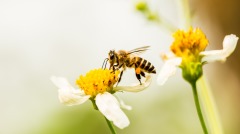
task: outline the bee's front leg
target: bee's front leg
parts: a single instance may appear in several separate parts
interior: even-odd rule
[[[117,64],[116,68],[118,69],[115,70],[120,70],[120,67],[121,69],[123,65],[122,63],[119,67]]]
[[[122,70],[119,77],[118,81],[116,86],[118,86],[118,85],[120,82],[123,74],[123,70]]]
[[[109,70],[113,70],[115,72],[117,66],[113,64],[111,64],[109,68]]]

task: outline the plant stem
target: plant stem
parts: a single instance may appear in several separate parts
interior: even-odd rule
[[[160,15],[156,21],[158,25],[159,23],[160,27],[161,25],[167,29],[169,33],[170,32],[171,33],[176,31],[177,29],[177,27],[176,27],[165,19],[165,18],[161,16]]]
[[[107,121],[108,126],[110,129],[112,133],[112,134],[116,134],[116,131],[115,131],[113,126],[111,122],[105,117],[106,123]]]
[[[110,129],[112,133],[112,134],[116,134],[116,131],[115,131],[113,126],[111,122],[104,116],[105,119],[108,125],[108,126]],[[98,110],[98,108],[96,104],[94,99],[92,98],[89,99],[92,101],[93,107],[95,110]]]
[[[98,108],[96,104],[94,99],[92,98],[89,99],[92,101],[93,107],[95,110],[98,110]]]
[[[196,82],[193,82],[191,83],[192,87],[193,93],[195,104],[197,111],[199,119],[201,123],[202,128],[204,132],[204,134],[208,134],[208,133],[205,122],[204,121],[203,115],[201,109],[198,96],[196,85]]]
[[[202,90],[199,90],[199,97],[203,105],[202,109],[204,110],[205,116],[207,120],[210,131],[209,129],[209,133],[210,132],[214,134],[223,134],[223,129],[221,125],[221,123],[218,112],[216,106],[215,101],[214,103],[214,98],[211,92],[211,90],[207,82],[205,76],[204,78],[204,74],[198,81],[198,88]]]

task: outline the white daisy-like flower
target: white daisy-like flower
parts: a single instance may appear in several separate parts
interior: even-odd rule
[[[59,88],[58,93],[59,98],[60,102],[64,104],[69,106],[82,104],[88,100],[93,100],[96,105],[98,110],[110,121],[112,121],[114,125],[121,129],[127,127],[130,123],[128,118],[122,110],[121,108],[128,109],[126,110],[131,110],[131,106],[126,105],[122,100],[118,101],[113,94],[118,91],[128,91],[133,92],[140,91],[146,88],[150,85],[151,81],[150,76],[147,76],[145,81],[142,85],[126,86],[121,86],[113,87],[118,80],[119,71],[112,72],[111,70],[96,69],[90,71],[84,76],[80,76],[76,82],[80,89],[73,88],[65,78],[52,76],[51,79],[54,84]]]
[[[165,62],[158,76],[157,81],[159,85],[163,85],[167,80],[170,76],[174,75],[178,67],[182,68],[183,73],[182,74],[184,78],[185,79],[190,82],[198,80],[199,76],[200,78],[202,74],[202,66],[206,63],[217,61],[221,61],[224,62],[228,56],[232,55],[231,54],[235,49],[237,44],[238,38],[237,36],[232,34],[228,35],[226,35],[223,41],[223,48],[222,50],[218,50],[204,51],[208,44],[208,39],[207,41],[206,37],[203,32],[199,29],[194,29],[190,28],[189,32],[185,32],[180,30],[173,34],[174,40],[173,44],[171,45],[171,49],[172,53],[170,54],[165,54],[161,57]]]

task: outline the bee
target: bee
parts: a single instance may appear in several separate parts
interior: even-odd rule
[[[140,83],[141,85],[141,76],[145,77],[145,73],[151,73],[156,74],[156,71],[154,66],[148,61],[147,60],[140,57],[138,55],[146,51],[151,46],[143,46],[129,51],[121,50],[117,51],[117,52],[114,50],[110,50],[108,54],[108,60],[110,64],[110,69],[115,70],[120,70],[121,68],[120,76],[118,82],[118,84],[121,80],[123,73],[126,69],[127,68],[134,68],[136,76]]]

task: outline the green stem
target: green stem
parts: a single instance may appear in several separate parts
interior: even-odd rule
[[[150,21],[155,22],[159,25],[162,26],[171,33],[176,31],[177,29],[178,28],[171,23],[167,21],[167,19],[162,16],[160,16],[160,14],[156,11],[152,11],[148,5],[147,1],[143,2],[139,2],[136,6],[136,9],[142,13],[144,15],[146,19]]]
[[[92,102],[93,108],[96,110],[98,110],[98,108],[95,102],[94,98],[90,98],[90,99]]]
[[[112,134],[116,134],[116,131],[115,131],[113,126],[111,122],[104,116],[105,119],[108,125],[108,126],[110,129],[112,133]],[[89,99],[92,101],[93,107],[95,110],[98,110],[98,108],[96,104],[94,99],[92,98]]]
[[[159,16],[157,20],[156,19],[157,24],[161,25],[167,29],[170,33],[175,32],[177,29],[178,28],[174,26],[174,25],[167,21],[166,20],[164,17],[160,16]]]
[[[108,126],[110,129],[112,133],[112,134],[116,134],[116,131],[115,131],[113,126],[111,122],[105,117],[106,123],[107,121]]]
[[[205,79],[204,74],[198,81],[198,88],[200,89],[199,92],[199,97],[203,105],[202,106],[203,111],[204,109],[205,116],[207,120],[209,128],[209,132],[210,132],[214,134],[224,134],[223,129],[221,125],[221,121],[218,112],[217,107],[214,101],[214,96],[212,94],[211,89],[207,82],[206,77]]]
[[[204,134],[208,134],[208,133],[204,120],[200,105],[198,95],[196,86],[196,82],[192,82],[191,84],[192,86],[194,98],[195,103],[199,119],[201,123],[202,128],[204,132]]]

